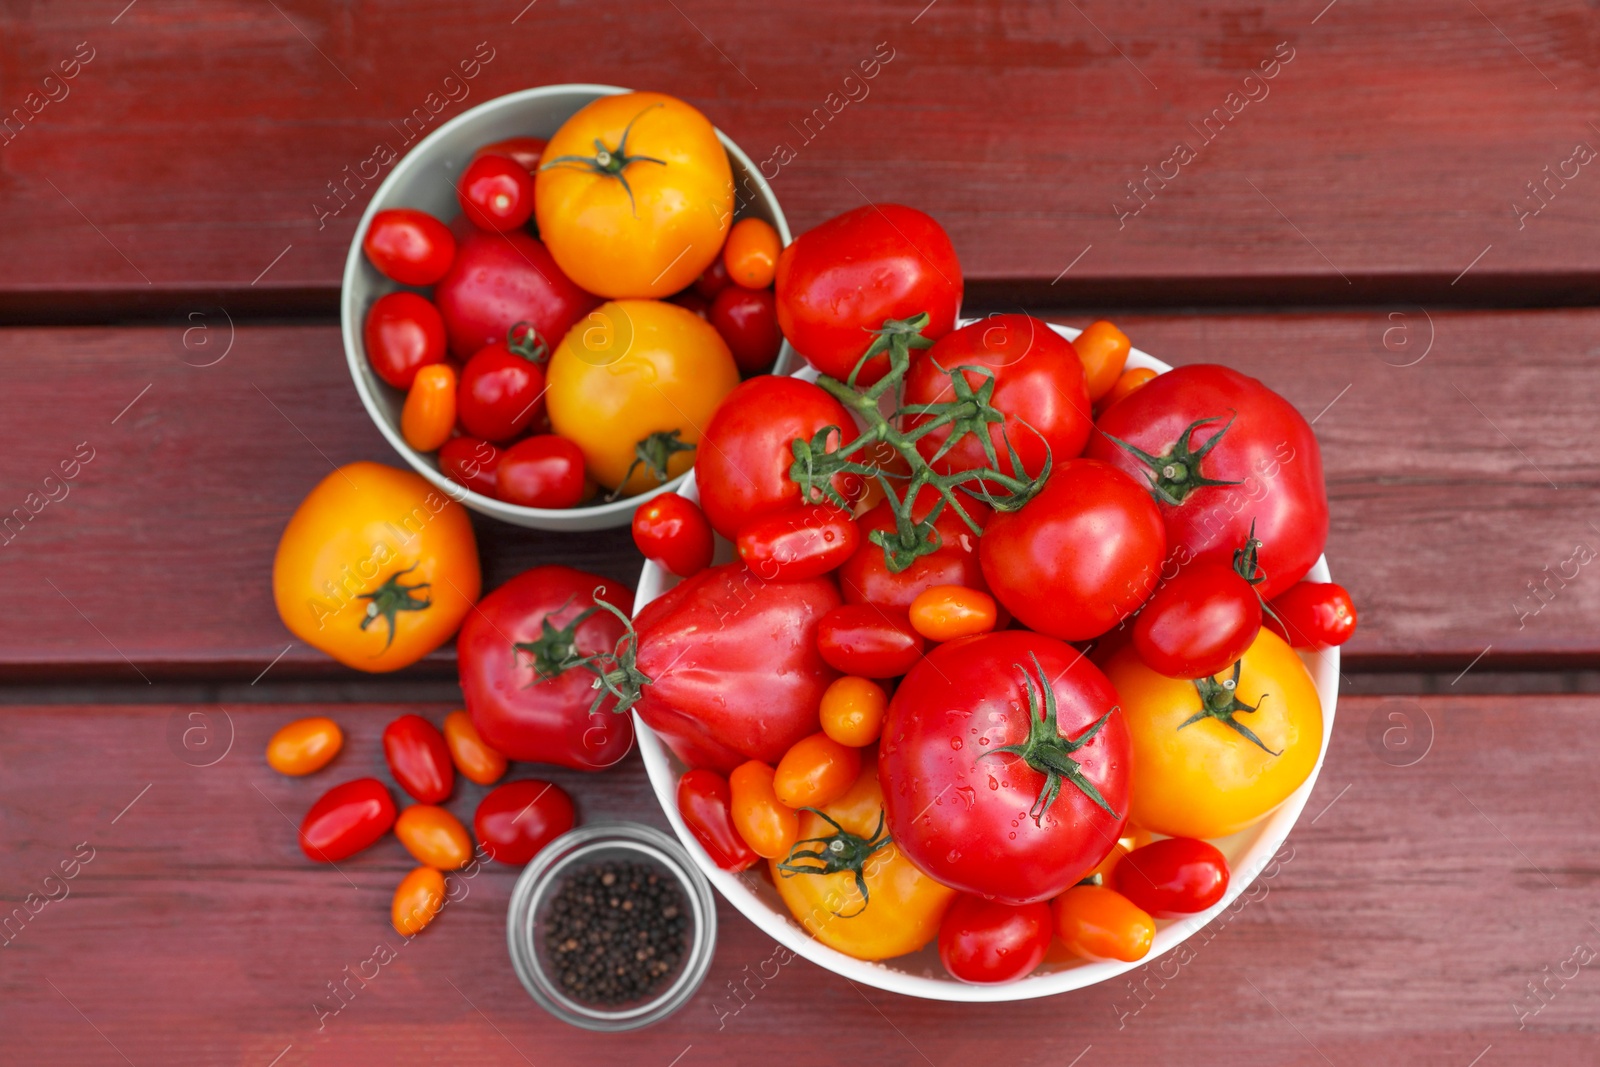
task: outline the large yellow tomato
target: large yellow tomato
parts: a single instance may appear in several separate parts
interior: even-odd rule
[[[357,462],[337,469],[316,486],[295,511],[281,537],[272,569],[275,604],[286,626],[297,637],[350,667],[369,672],[390,672],[415,662],[450,638],[480,594],[481,578],[475,538],[466,510],[414,473],[369,462]]]
[[[635,495],[689,470],[704,428],[722,399],[740,382],[737,367],[726,344],[712,326],[682,306],[651,300],[621,300],[604,304],[574,326],[557,347],[548,364],[547,407],[553,431],[579,445],[592,478],[610,490],[623,485],[623,495]]]
[[[536,181],[535,208],[539,234],[564,272],[582,288],[606,297],[663,297],[684,289],[719,255],[730,226],[734,206],[732,174],[727,154],[710,122],[698,110],[675,98],[659,93],[636,92],[596,99],[567,120],[547,143]]]
[[[888,838],[883,819],[883,796],[878,777],[875,751],[867,752],[863,769],[852,788],[843,796],[820,809],[833,823],[810,810],[800,812],[799,839],[787,858],[769,861],[775,886],[788,909],[809,933],[826,945],[858,959],[879,960],[915,952],[937,936],[942,917],[958,893],[921,873]],[[865,884],[865,898],[858,886]]]
[[[1133,746],[1130,822],[1157,833],[1198,838],[1222,837],[1252,824],[1280,805],[1312,772],[1322,747],[1323,723],[1319,697],[1309,673],[1293,650],[1265,627],[1237,665],[1211,678],[1194,681],[1166,678],[1144,665],[1131,645],[1114,654],[1105,670],[1120,696]]]

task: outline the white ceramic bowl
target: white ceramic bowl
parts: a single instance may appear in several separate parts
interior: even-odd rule
[[[399,428],[404,393],[379,379],[365,356],[361,330],[369,307],[380,296],[404,287],[383,276],[367,261],[360,244],[373,216],[379,211],[400,206],[424,210],[447,222],[460,213],[454,184],[473,153],[479,146],[515,136],[551,137],[574,112],[599,97],[631,91],[620,87],[584,84],[558,84],[525,90],[486,101],[438,127],[399,160],[378,188],[358,224],[346,260],[341,293],[341,326],[346,359],[364,407],[390,444],[419,474],[455,499],[474,510],[517,525],[539,529],[581,531],[628,525],[637,506],[657,493],[675,490],[682,476],[646,493],[612,502],[566,509],[541,509],[509,504],[471,491],[442,475],[435,454],[418,452],[406,443]],[[759,217],[773,225],[785,245],[791,234],[776,198],[756,164],[719,129],[718,134],[729,155],[736,190],[754,189],[754,198],[740,201],[738,217]],[[794,358],[785,342],[778,366],[787,367]]]
[[[888,991],[929,999],[966,1002],[994,1002],[1036,998],[1083,988],[1141,967],[1182,943],[1217,916],[1254,882],[1278,851],[1312,793],[1321,770],[1334,723],[1339,679],[1339,651],[1337,647],[1316,654],[1301,654],[1313,678],[1321,701],[1324,727],[1321,752],[1309,777],[1283,804],[1261,822],[1230,837],[1213,841],[1227,857],[1232,875],[1224,898],[1205,913],[1160,923],[1150,954],[1135,963],[1078,961],[1048,964],[1016,983],[972,986],[949,977],[938,958],[936,944],[908,956],[876,963],[854,959],[813,939],[790,915],[773,888],[753,870],[737,875],[718,869],[683,823],[676,804],[677,781],[686,769],[642,720],[635,716],[638,741],[651,784],[679,839],[718,891],[758,927],[794,953],[844,977]],[[639,582],[635,603],[640,609],[678,581],[647,561]],[[1146,367],[1162,373],[1171,367],[1135,349],[1128,359],[1129,368]],[[1324,583],[1331,580],[1324,556],[1306,577]],[[699,499],[692,472],[678,491],[691,499]],[[719,538],[718,563],[732,558],[731,546]],[[1081,331],[1054,325],[1055,331],[1073,339]],[[796,374],[811,381],[816,373],[808,367]]]

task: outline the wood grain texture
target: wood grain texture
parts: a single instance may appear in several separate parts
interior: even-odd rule
[[[0,110],[13,120],[0,145],[0,217],[9,253],[0,264],[0,314],[33,319],[181,307],[223,291],[242,308],[328,309],[357,215],[384,169],[367,161],[491,96],[547,82],[623,82],[676,93],[700,107],[765,166],[797,232],[863,202],[902,201],[930,211],[950,229],[969,277],[990,295],[998,282],[1073,301],[1439,299],[1574,300],[1600,277],[1596,177],[1571,160],[1577,143],[1600,143],[1591,121],[1600,98],[1600,30],[1580,0],[1518,5],[1431,0],[1387,5],[1311,0],[1176,6],[1160,1],[1015,4],[970,0],[766,5],[758,19],[733,1],[469,4],[442,18],[439,4],[218,0],[9,6],[0,11]],[[470,80],[445,83],[481,46],[489,59]],[[92,57],[69,82],[58,77],[82,44]],[[861,63],[892,56],[864,81]],[[1195,158],[1169,163],[1181,141]]]

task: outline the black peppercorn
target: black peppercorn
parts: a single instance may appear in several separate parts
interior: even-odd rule
[[[675,880],[662,877],[658,867],[646,862],[608,862],[576,870],[565,879],[550,902],[544,933],[551,970],[559,987],[576,1000],[600,1006],[613,1007],[649,998],[673,973],[686,952],[688,931],[682,894]]]

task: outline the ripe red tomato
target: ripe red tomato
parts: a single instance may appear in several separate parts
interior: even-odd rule
[[[1265,624],[1294,647],[1318,650],[1342,644],[1353,634],[1357,624],[1357,613],[1349,594],[1343,587],[1333,583],[1315,583],[1302,581],[1294,585],[1271,601],[1269,605],[1276,617],[1268,616]]]
[[[1222,899],[1229,882],[1229,872],[1225,856],[1216,847],[1204,841],[1190,838],[1166,838],[1134,849],[1121,859],[1113,870],[1114,887],[1136,905],[1154,918],[1172,918],[1204,911]]]
[[[1115,846],[1129,809],[1130,739],[1117,693],[1103,673],[1075,649],[1050,637],[1025,631],[1001,631],[939,645],[904,678],[891,700],[879,748],[880,774],[895,786],[884,791],[888,828],[897,845],[918,868],[945,885],[1014,905],[1048,900],[1082,879]]]
[[[632,530],[636,546],[645,557],[680,578],[691,577],[710,565],[714,550],[714,534],[698,504],[676,493],[662,493],[648,500],[633,513]]]
[[[719,868],[733,872],[743,871],[753,866],[760,857],[744,840],[733,825],[731,789],[727,780],[715,772],[704,769],[695,769],[685,773],[678,784],[677,799],[680,815],[695,838]]]
[[[956,899],[942,920],[939,935],[939,955],[946,969],[959,980],[972,983],[994,983],[1014,981],[1027,975],[1043,961],[1054,933],[1054,924],[1050,906],[1044,901],[1018,906],[964,894]]]
[[[505,442],[513,439],[527,429],[542,411],[546,375],[538,360],[546,351],[543,341],[524,332],[505,341],[498,341],[481,349],[469,359],[462,370],[457,399],[458,418],[469,434],[494,442]]]
[[[723,289],[711,303],[705,316],[726,342],[742,374],[749,375],[766,373],[771,370],[783,340],[777,320],[775,297],[770,289],[753,290],[734,285]]]
[[[524,865],[553,839],[572,829],[575,823],[574,805],[568,794],[555,784],[534,779],[503,783],[485,795],[474,813],[474,831],[484,851],[495,861],[516,866]]]
[[[1093,425],[1084,369],[1071,344],[1039,319],[1019,314],[999,314],[980,320],[944,336],[931,348],[916,354],[906,380],[904,398],[906,404],[946,403],[956,398],[950,373],[960,367],[980,368],[963,374],[974,391],[993,377],[992,403],[1005,417],[1003,424],[990,424],[988,434],[1003,473],[1031,477],[1043,470],[1047,456],[1056,468],[1082,453]],[[949,428],[940,428],[917,440],[918,449],[939,474],[990,466],[978,434],[967,434],[939,459],[934,458],[950,436]],[[1006,443],[1008,439],[1023,464],[1020,473],[1011,466]],[[910,419],[909,428],[914,429],[932,416]]]
[[[1173,678],[1195,679],[1216,674],[1235,663],[1253,643],[1262,625],[1262,609],[1255,588],[1231,567],[1210,560],[1191,563],[1157,589],[1134,622],[1132,641],[1142,661],[1158,673]]]
[[[457,641],[458,672],[467,710],[484,741],[510,759],[554,764],[584,770],[602,769],[622,759],[633,746],[632,716],[611,713],[615,702],[608,696],[592,714],[594,674],[573,664],[579,658],[614,650],[626,627],[614,614],[594,607],[596,596],[629,615],[632,609],[632,591],[603,578],[567,567],[542,565],[521,573],[484,597],[466,618]]]
[[[791,445],[795,438],[810,438],[828,426],[839,428],[846,443],[857,435],[856,425],[849,413],[838,401],[816,385],[793,378],[763,375],[741,383],[725,398],[708,423],[694,462],[703,511],[715,531],[732,540],[743,526],[757,518],[803,503],[798,485],[788,476],[793,460]],[[857,496],[864,487],[859,478],[839,474],[833,484],[849,500]]]
[[[412,286],[429,286],[435,284],[448,270],[456,253],[456,241],[448,227],[432,215],[418,210],[401,208],[384,210],[374,215],[363,241],[363,250],[374,266],[384,275],[402,284]]]
[[[418,370],[424,366],[443,362],[445,357],[445,327],[439,309],[426,298],[410,292],[393,292],[380,297],[368,312],[363,331],[365,351],[376,373],[387,383],[399,389],[409,390]]]
[[[300,827],[300,846],[309,859],[321,862],[337,862],[370,846],[392,827],[396,818],[396,808],[384,784],[375,778],[363,778],[338,785],[328,790],[309,810]]]
[[[514,160],[531,174],[536,173],[541,161],[546,144],[544,139],[533,137],[514,137],[482,146],[474,152],[473,159],[489,154],[505,156]]]
[[[776,274],[777,315],[783,335],[818,370],[840,380],[847,379],[887,319],[904,320],[926,312],[931,318],[921,334],[934,341],[955,328],[963,291],[962,271],[949,237],[932,217],[901,204],[866,205],[838,216],[797,237],[779,256]],[[889,368],[887,355],[870,360],[857,379],[863,386],[876,382]]]
[[[528,169],[509,157],[492,153],[475,156],[466,169],[457,188],[459,201],[467,218],[481,229],[493,231],[508,231],[523,227],[534,212],[534,180]]]
[[[438,460],[441,471],[453,481],[472,491],[496,499],[496,472],[503,455],[502,451],[491,443],[469,436],[461,436],[446,441],[438,450]]]
[[[482,348],[506,338],[511,327],[526,321],[551,344],[558,343],[573,325],[600,304],[599,299],[581,289],[563,274],[544,245],[523,232],[491,233],[476,231],[461,240],[453,267],[437,284],[434,294],[449,340],[450,351],[464,361]]]
[[[753,573],[764,579],[787,581],[813,577],[833,571],[856,551],[859,541],[856,524],[850,513],[828,505],[800,505],[793,508],[755,519],[740,530],[734,544],[740,557]]]
[[[995,515],[979,542],[980,563],[990,590],[1013,615],[1030,628],[1066,640],[1086,640],[1105,633],[1143,604],[1153,590],[1167,546],[1161,515],[1147,493],[1133,479],[1105,462],[1079,459],[1057,466],[1040,493],[1018,511]]]
[[[822,658],[831,666],[846,674],[869,678],[891,678],[905,674],[921,659],[926,640],[911,626],[906,610],[867,603],[843,605],[827,613],[818,627],[817,642]]]
[[[392,721],[385,729],[382,740],[386,759],[396,782],[421,804],[437,805],[447,799],[453,789],[454,771],[447,743],[438,728],[419,715],[407,714]]]
[[[581,449],[573,442],[554,434],[542,434],[525,438],[506,449],[496,471],[496,497],[508,503],[535,508],[556,509],[573,507],[583,499],[586,490],[584,459]]]
[[[908,610],[919,593],[938,585],[957,585],[982,591],[988,589],[979,562],[979,538],[947,504],[933,520],[941,547],[919,558],[901,572],[889,571],[882,547],[868,540],[872,531],[893,532],[896,522],[892,504],[884,500],[857,519],[861,539],[855,553],[842,565],[838,577],[845,601],[853,603],[867,602]],[[912,508],[913,521],[922,521],[940,497],[932,487],[925,487]],[[982,526],[988,523],[992,514],[987,505],[974,501],[963,504],[968,514]]]
[[[1256,590],[1269,601],[1302,578],[1323,552],[1328,528],[1328,512],[1319,447],[1309,424],[1292,405],[1258,381],[1220,365],[1188,365],[1160,375],[1103,412],[1085,455],[1117,465],[1152,491],[1166,526],[1168,547],[1179,567],[1199,558],[1227,563],[1252,534],[1261,541],[1259,563],[1266,577]]]

